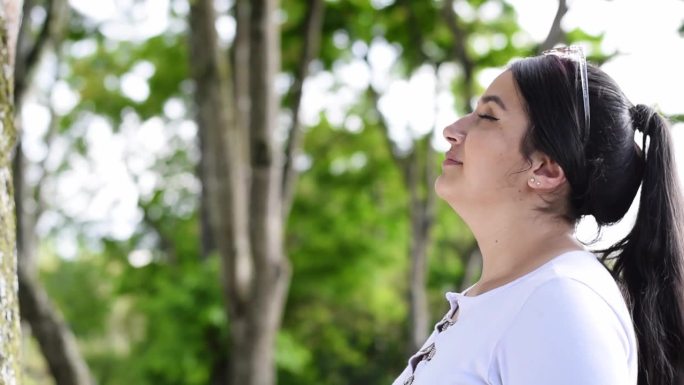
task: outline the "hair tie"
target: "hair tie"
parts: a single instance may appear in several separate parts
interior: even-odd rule
[[[629,108],[633,129],[641,131],[645,135],[650,135],[650,126],[649,122],[653,114],[652,110],[648,105],[638,104]]]

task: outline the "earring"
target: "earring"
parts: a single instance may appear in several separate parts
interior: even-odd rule
[[[535,181],[535,178],[533,177],[529,179],[531,180],[530,181],[534,183],[535,183],[535,185],[539,186],[540,184],[540,182],[539,181]]]

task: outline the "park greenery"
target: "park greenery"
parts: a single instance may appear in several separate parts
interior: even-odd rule
[[[19,245],[20,258],[34,258],[37,280],[62,327],[75,335],[77,351],[93,384],[191,385],[228,383],[225,368],[242,353],[231,344],[231,320],[216,233],[208,234],[201,162],[207,153],[199,138],[205,128],[196,121],[203,107],[197,103],[196,50],[216,50],[230,67],[231,96],[243,68],[234,48],[237,4],[249,5],[250,1],[121,1],[116,21],[98,20],[59,0],[25,1],[23,47],[35,47],[33,60],[18,61],[27,73],[17,106],[23,129],[17,211],[24,239]],[[447,205],[435,198],[431,185],[443,159],[432,146],[440,126],[419,132],[408,125],[396,127],[380,106],[389,83],[409,80],[419,72],[437,74],[440,91],[451,94],[456,115],[466,114],[485,85],[478,81],[483,70],[503,67],[513,59],[534,54],[549,45],[578,42],[589,48],[593,62],[609,61],[611,53],[600,52],[601,37],[559,27],[568,5],[562,0],[546,41],[532,41],[518,23],[515,8],[503,0],[376,0],[281,0],[274,25],[279,39],[278,70],[274,87],[278,98],[277,125],[271,131],[276,154],[296,129],[300,142],[289,158],[294,164],[293,195],[283,222],[283,250],[292,272],[274,345],[277,380],[280,385],[390,384],[406,363],[415,343],[448,308],[443,293],[464,289],[477,275],[477,247],[466,226]],[[24,375],[26,384],[66,384],[59,379],[30,319],[25,319]],[[214,7],[216,20],[205,19],[203,25],[219,25],[219,42],[197,43],[190,20],[200,3]],[[308,92],[321,89],[338,104],[302,119]],[[372,50],[383,46],[393,61],[381,78],[374,79]],[[141,34],[152,13],[164,13],[167,21],[161,30]],[[116,165],[101,164],[104,153],[121,147],[121,158]],[[362,68],[351,77],[370,75],[367,81],[342,76],[347,68]],[[410,312],[414,307],[426,315],[425,321]],[[315,6],[320,23],[311,23]]]

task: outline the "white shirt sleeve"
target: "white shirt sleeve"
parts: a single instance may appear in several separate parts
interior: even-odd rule
[[[489,383],[499,385],[622,385],[629,384],[628,358],[629,354],[628,337],[619,319],[608,303],[592,289],[581,282],[568,278],[556,278],[542,284],[532,292],[494,350],[489,373]]]

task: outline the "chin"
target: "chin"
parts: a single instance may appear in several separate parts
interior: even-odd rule
[[[444,175],[441,175],[436,178],[434,185],[434,188],[436,195],[442,199],[445,199],[445,193],[448,188]]]
[[[443,174],[438,176],[434,184],[434,189],[437,196],[442,199],[448,203],[453,199],[452,194],[456,191],[457,187],[447,179],[449,178]]]
[[[461,185],[457,185],[453,180],[449,180],[449,177],[442,174],[435,180],[434,187],[436,195],[448,204],[456,213],[460,215],[458,208],[465,205],[468,206],[471,204],[464,202],[465,197],[463,194],[463,188]]]

